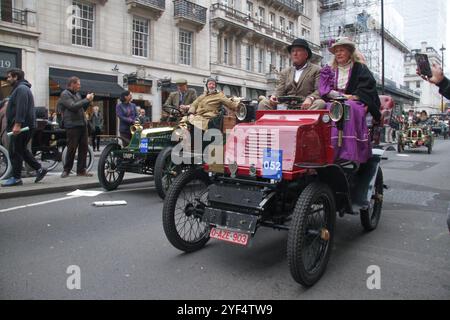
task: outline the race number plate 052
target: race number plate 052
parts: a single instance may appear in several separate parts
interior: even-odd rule
[[[213,238],[224,241],[244,246],[247,246],[249,239],[249,235],[244,233],[242,233],[226,230],[216,228],[212,228],[210,232],[210,237]]]

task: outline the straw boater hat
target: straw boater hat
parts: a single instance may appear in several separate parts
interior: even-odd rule
[[[356,51],[356,47],[355,43],[348,38],[346,37],[343,37],[336,39],[335,43],[329,48],[329,50],[334,56],[336,47],[341,46],[345,46],[349,48],[352,54]]]
[[[179,78],[181,79],[177,79],[175,82],[176,85],[182,85],[187,84],[187,80],[185,79]]]

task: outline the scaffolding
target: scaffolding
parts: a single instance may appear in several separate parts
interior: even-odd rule
[[[381,39],[380,35],[381,31],[381,9],[379,0],[320,0],[321,12],[321,20],[320,35],[321,43],[324,59],[323,64],[329,63],[332,58],[327,49],[332,43],[336,39],[340,37],[347,37],[353,40],[364,57],[369,68],[376,74],[381,74]],[[395,47],[401,47],[401,51],[407,50],[406,46],[399,40],[389,33],[393,40],[398,43]]]

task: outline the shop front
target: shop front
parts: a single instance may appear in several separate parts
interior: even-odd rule
[[[7,71],[13,68],[22,68],[21,49],[5,47],[0,45],[0,101],[9,96],[11,92],[11,88],[6,81]]]
[[[49,68],[49,85],[50,89],[49,110],[50,114],[56,112],[56,108],[57,102],[61,93],[67,86],[68,79],[74,76],[80,78],[81,86],[80,93],[83,97],[89,93],[95,93],[95,98],[88,110],[86,114],[90,115],[93,106],[98,106],[104,118],[104,129],[103,134],[110,135],[116,135],[116,113],[115,109],[121,94],[124,90],[118,83],[118,77],[116,76],[93,73],[82,72],[63,69]]]

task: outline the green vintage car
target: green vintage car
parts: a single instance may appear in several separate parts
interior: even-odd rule
[[[153,175],[156,190],[161,199],[165,198],[166,193],[174,178],[190,166],[185,164],[177,165],[173,164],[171,156],[173,147],[178,143],[177,139],[172,140],[172,135],[178,127],[177,122],[162,122],[160,123],[151,123],[151,128],[144,129],[141,125],[135,124],[131,129],[132,133],[132,137],[128,146],[124,147],[121,146],[117,137],[105,147],[100,157],[98,165],[98,176],[101,186],[108,191],[115,190],[122,182],[126,172],[148,175]],[[247,100],[241,102],[240,110],[234,116],[225,116],[222,112],[220,116],[220,128],[224,129],[224,118],[232,118],[236,121],[248,122],[254,120],[257,103]]]
[[[401,132],[399,135],[397,150],[399,154],[405,151],[405,148],[413,149],[426,148],[428,153],[431,154],[434,143],[434,136],[430,125],[414,125]]]
[[[100,156],[98,167],[98,175],[99,181],[103,188],[109,191],[116,189],[121,183],[126,172],[148,175],[153,175],[155,180],[155,186],[159,196],[165,198],[165,191],[170,184],[172,177],[176,175],[175,167],[170,160],[172,147],[175,143],[171,141],[172,132],[176,129],[176,123],[171,124],[169,123],[165,126],[156,127],[145,129],[137,124],[132,127],[132,137],[128,146],[122,148],[117,137],[117,140],[107,145]]]

